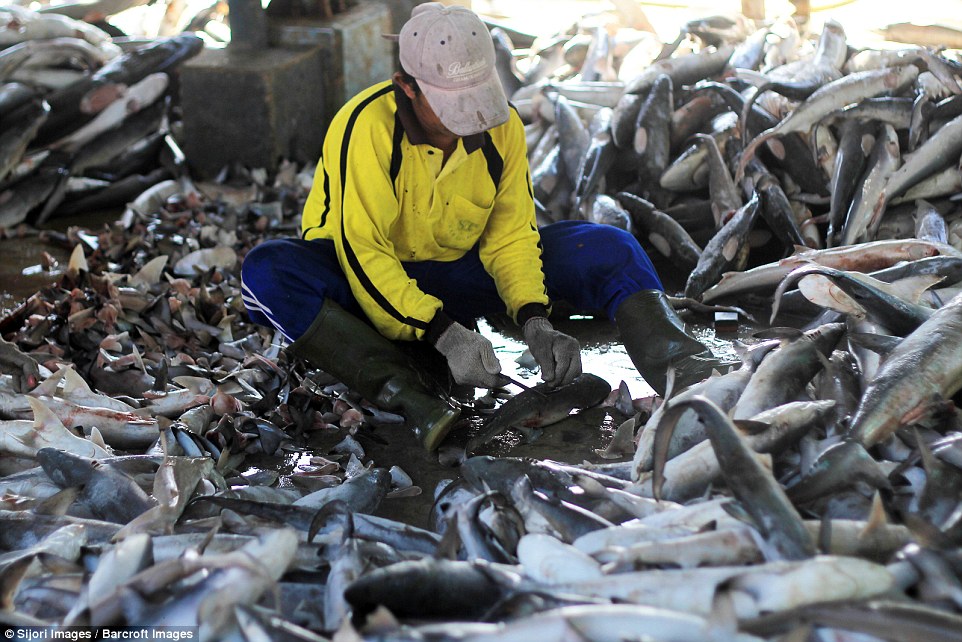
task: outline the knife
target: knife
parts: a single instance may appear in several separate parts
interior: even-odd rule
[[[507,382],[517,386],[521,388],[526,391],[532,391],[542,396],[547,396],[544,392],[517,379],[501,373],[501,375]]]

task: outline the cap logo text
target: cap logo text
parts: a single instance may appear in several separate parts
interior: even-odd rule
[[[478,61],[465,62],[455,61],[450,64],[446,75],[448,79],[459,81],[469,80],[472,76],[476,76],[480,73],[484,71],[487,65],[484,60],[476,60]]]

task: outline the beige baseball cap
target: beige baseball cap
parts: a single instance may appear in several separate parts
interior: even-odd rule
[[[444,126],[458,136],[466,136],[479,133],[508,121],[509,107],[496,69],[494,45],[487,28],[474,12],[459,6],[445,6],[438,2],[428,2],[414,7],[410,18],[403,26],[398,38],[400,62],[404,70],[416,79],[429,104]]]

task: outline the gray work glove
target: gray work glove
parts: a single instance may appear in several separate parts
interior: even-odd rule
[[[500,375],[501,365],[494,352],[491,342],[479,333],[470,330],[454,321],[440,335],[434,345],[446,358],[453,377],[456,383],[464,385],[472,385],[476,387],[493,388],[504,384],[504,378]]]
[[[522,333],[532,355],[541,367],[542,378],[549,386],[554,387],[567,384],[582,373],[580,346],[576,339],[554,329],[546,317],[533,317],[524,323]]]

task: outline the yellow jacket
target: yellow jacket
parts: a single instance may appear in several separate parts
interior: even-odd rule
[[[462,138],[442,169],[443,152],[427,143],[408,98],[388,80],[359,93],[340,109],[330,124],[302,218],[303,239],[333,239],[341,267],[356,299],[379,331],[390,339],[421,339],[442,304],[440,300],[421,291],[400,262],[457,260],[478,243],[482,265],[493,278],[509,315],[515,319],[519,308],[529,303],[548,304],[542,271],[540,237],[537,230],[523,125],[514,110],[506,123],[481,134]]]

